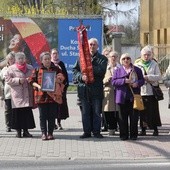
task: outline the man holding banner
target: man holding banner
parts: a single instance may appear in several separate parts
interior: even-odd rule
[[[81,54],[82,52],[80,50],[80,57],[78,61],[75,64],[73,68],[73,75],[75,80],[77,80],[78,84],[78,96],[80,99],[82,106],[82,117],[83,129],[84,133],[79,137],[82,138],[87,138],[91,137],[91,133],[93,133],[94,137],[98,138],[102,138],[104,137],[100,134],[101,128],[101,116],[102,110],[103,90],[103,79],[106,71],[107,63],[107,58],[98,52],[98,40],[95,38],[91,38],[88,42],[89,47],[84,46],[84,51],[88,49],[90,50],[90,56],[92,68],[93,77],[93,81],[89,81],[89,77],[83,72],[82,71],[83,66],[81,62],[82,58]],[[87,60],[88,56],[84,54],[84,59]]]

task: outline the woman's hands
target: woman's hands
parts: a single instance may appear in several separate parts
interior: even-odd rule
[[[41,90],[41,86],[37,83],[35,82],[31,85],[34,85],[32,86],[38,88],[38,90]]]
[[[131,87],[135,88],[139,85],[138,84],[137,82],[132,82],[132,80],[131,79],[127,79],[126,77],[125,82],[125,83],[130,85]]]

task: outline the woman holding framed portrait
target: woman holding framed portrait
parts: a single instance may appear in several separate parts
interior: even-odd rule
[[[58,106],[53,98],[49,94],[49,92],[55,93],[56,87],[56,83],[62,83],[64,79],[64,77],[62,73],[62,71],[57,65],[56,67],[52,61],[51,63],[51,56],[49,52],[42,52],[40,56],[41,65],[39,69],[35,69],[32,74],[33,75],[29,78],[31,79],[31,83],[35,89],[34,94],[34,98],[35,102],[38,106],[39,111],[40,115],[40,126],[42,134],[42,140],[54,140],[53,133],[55,122],[55,115],[58,108],[57,109]]]

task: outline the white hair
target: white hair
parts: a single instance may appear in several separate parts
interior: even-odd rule
[[[151,53],[152,55],[153,51],[153,47],[149,45],[145,46],[143,49],[142,47],[141,54],[142,55],[143,55],[147,53]]]
[[[17,57],[22,57],[22,58],[26,59],[26,55],[22,52],[19,52],[15,53],[15,59],[19,58]]]
[[[46,51],[47,52],[42,52],[40,55],[40,61],[42,62],[44,56],[48,56],[51,57],[51,56],[50,52]]]
[[[91,42],[96,42],[94,43],[98,44],[98,40],[96,38],[92,38],[88,40],[89,44]]]
[[[109,57],[115,56],[116,58],[120,55],[117,54],[119,53],[115,51],[111,51],[109,54]]]
[[[131,60],[131,57],[129,53],[125,53],[121,55],[120,60],[120,64],[124,63],[122,62],[123,58],[129,57]]]

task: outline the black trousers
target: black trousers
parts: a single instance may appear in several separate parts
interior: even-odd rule
[[[131,101],[127,100],[124,104],[120,104],[119,121],[120,137],[121,138],[137,138],[138,134],[138,125],[139,111],[133,109],[133,103]],[[130,126],[129,124],[130,122]]]
[[[106,121],[108,128],[108,129],[112,130],[116,130],[117,128],[117,117],[118,111],[113,111],[109,112],[104,112]]]
[[[5,116],[5,120],[6,128],[11,128],[11,122],[12,112],[11,99],[5,99],[5,113],[4,111]]]
[[[54,128],[55,124],[55,117],[57,110],[57,104],[55,103],[44,103],[42,104],[38,104],[39,111],[40,117],[39,115],[40,121],[40,126],[42,133],[45,133],[46,135],[47,132],[52,135],[53,133]]]

